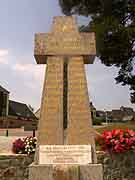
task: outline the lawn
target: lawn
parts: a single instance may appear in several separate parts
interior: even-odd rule
[[[96,128],[95,127],[96,131],[98,131],[100,133],[101,133],[106,130],[119,129],[128,129],[126,128],[131,129],[135,131],[135,122],[131,122],[133,123],[118,123],[110,124],[106,126],[102,127],[103,126]]]

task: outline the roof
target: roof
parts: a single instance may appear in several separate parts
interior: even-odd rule
[[[35,115],[39,120],[40,116],[40,108],[35,112]]]
[[[133,114],[134,113],[133,108],[127,107],[122,106],[121,108],[120,106],[121,111],[123,111],[129,114]]]
[[[97,113],[104,114],[105,114],[105,111],[99,110],[97,110]]]
[[[8,91],[0,85],[0,92],[2,92],[8,94],[9,94],[9,91]]]
[[[123,116],[124,114],[124,112],[120,110],[115,109],[113,110],[112,111],[112,116]]]
[[[33,112],[30,110],[26,104],[22,103],[9,100],[9,114],[7,115],[16,116],[27,118],[30,118],[37,119]]]
[[[113,113],[123,113],[121,110],[117,109],[113,109],[112,112]]]

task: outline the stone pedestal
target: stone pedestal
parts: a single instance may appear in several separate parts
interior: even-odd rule
[[[103,180],[103,171],[102,164],[90,164],[86,166],[81,166],[79,167],[80,171],[80,179],[78,180]]]
[[[48,166],[42,165],[35,165],[34,163],[30,165],[29,170],[29,180],[103,180],[102,171],[102,165],[100,164],[91,164],[83,166],[84,165],[77,166],[79,165],[73,165],[75,166],[70,165],[66,165],[54,166],[56,165],[51,166],[47,165]]]

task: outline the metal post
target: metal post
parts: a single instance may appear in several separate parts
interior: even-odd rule
[[[8,137],[9,133],[7,128],[6,133],[6,137]]]
[[[33,129],[33,137],[35,137],[35,129]]]

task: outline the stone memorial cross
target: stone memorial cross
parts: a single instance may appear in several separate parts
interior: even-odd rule
[[[29,180],[103,180],[103,172],[102,165],[97,163],[95,148],[94,136],[92,126],[92,122],[89,104],[89,99],[84,64],[88,64],[93,63],[94,57],[96,53],[95,46],[95,38],[94,33],[79,33],[75,17],[63,17],[55,17],[53,20],[53,25],[50,33],[46,33],[36,34],[35,39],[35,57],[38,64],[47,64],[46,69],[45,80],[43,90],[41,108],[38,131],[38,144],[36,149],[35,160],[29,167]]]
[[[87,145],[91,144],[95,152],[95,148],[94,137],[92,130],[92,122],[90,109],[89,104],[89,99],[86,79],[85,70],[84,64],[92,64],[96,53],[95,42],[95,37],[94,33],[79,33],[75,17],[67,16],[69,17],[64,16],[62,17],[54,17],[53,22],[52,29],[50,33],[40,33],[35,35],[35,58],[38,64],[47,64],[46,71],[45,80],[43,90],[40,117],[38,131],[38,144],[41,145]],[[65,126],[67,128],[66,133],[66,137],[64,140],[64,130]]]

